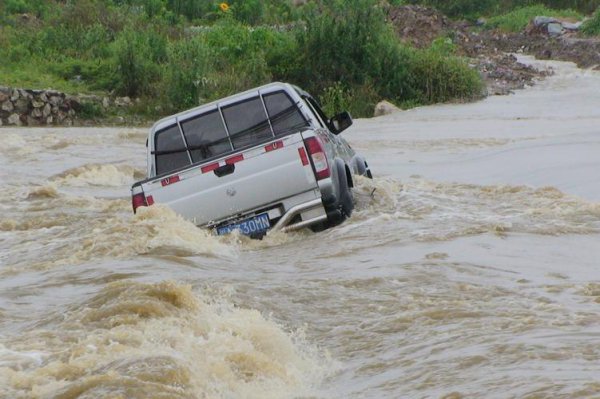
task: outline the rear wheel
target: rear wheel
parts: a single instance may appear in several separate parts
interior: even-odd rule
[[[338,182],[338,192],[337,201],[326,208],[327,216],[327,221],[316,227],[312,231],[321,231],[327,228],[341,224],[346,218],[350,217],[354,208],[354,201],[351,189],[348,183],[348,178],[346,172],[346,168],[342,161],[337,164]]]

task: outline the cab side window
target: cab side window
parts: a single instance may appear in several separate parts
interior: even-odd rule
[[[287,94],[283,91],[277,91],[279,92],[270,93],[263,96],[268,115],[274,132],[276,136],[294,131],[297,131],[305,127],[309,127],[308,122],[301,113],[297,106]]]

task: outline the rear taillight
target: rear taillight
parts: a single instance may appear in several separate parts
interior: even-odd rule
[[[143,206],[148,206],[148,203],[145,196],[143,192],[133,195],[132,196],[132,202],[133,212],[136,213],[137,208]]]
[[[309,137],[304,141],[308,152],[312,160],[317,181],[318,180],[330,177],[330,171],[325,151],[322,143],[320,139],[316,137]]]

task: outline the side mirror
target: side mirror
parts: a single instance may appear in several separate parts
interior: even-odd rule
[[[349,112],[345,111],[332,117],[329,121],[329,125],[333,133],[337,135],[352,125],[353,121],[351,116]]]

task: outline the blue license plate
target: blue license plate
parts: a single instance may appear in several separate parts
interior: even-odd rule
[[[239,222],[217,228],[217,234],[220,235],[228,234],[234,230],[239,230],[242,234],[249,235],[256,233],[260,233],[264,232],[270,228],[270,223],[267,212],[244,220]]]

